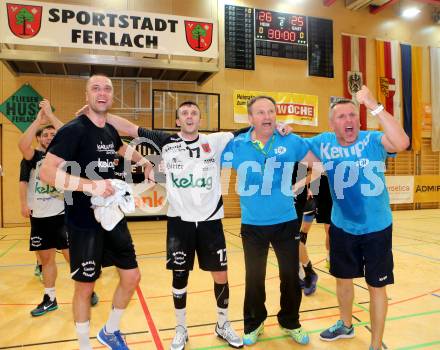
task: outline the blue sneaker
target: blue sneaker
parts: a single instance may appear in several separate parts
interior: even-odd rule
[[[306,277],[304,281],[304,295],[307,296],[312,295],[316,290],[318,277],[319,276],[315,273],[308,276]]]
[[[97,340],[108,348],[114,350],[129,350],[120,332],[121,331],[116,331],[113,333],[107,333],[104,326],[97,335]]]
[[[353,338],[354,336],[354,330],[353,326],[349,327],[345,326],[342,320],[338,320],[337,323],[328,329],[324,331],[320,334],[320,339],[326,341],[332,341],[343,338]]]
[[[249,333],[245,333],[243,337],[243,344],[246,345],[252,345],[256,343],[258,339],[259,335],[263,334],[264,330],[264,323],[261,323],[255,330]]]

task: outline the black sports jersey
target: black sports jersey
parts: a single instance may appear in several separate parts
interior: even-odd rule
[[[31,161],[23,158],[21,161],[20,166],[20,170],[19,181],[22,182],[29,182],[31,178],[31,173],[33,169],[32,166]]]
[[[107,123],[101,128],[97,126],[85,115],[81,115],[65,125],[59,130],[49,146],[48,151],[66,161],[65,169],[67,173],[93,180],[115,178],[114,170],[115,166],[114,162],[117,156],[117,152],[122,145],[122,142],[115,128]],[[94,228],[99,227],[99,223],[95,220],[93,210],[90,201],[90,195],[78,191],[70,192],[65,191],[66,218],[67,223],[80,228]]]

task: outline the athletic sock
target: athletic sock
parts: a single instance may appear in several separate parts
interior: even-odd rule
[[[107,333],[114,333],[114,332],[119,330],[120,328],[120,321],[123,313],[125,309],[120,309],[116,308],[113,306],[106,324],[105,329]]]
[[[51,287],[53,288],[46,288],[44,289],[44,293],[48,295],[51,301],[54,301],[56,296],[56,291],[55,287]]]
[[[89,336],[90,330],[90,323],[91,322],[88,321],[84,322],[75,322],[75,324],[77,336],[79,343],[79,349],[82,350],[91,350],[92,348],[90,342]]]
[[[314,272],[310,259],[307,264],[303,265],[305,273],[306,276],[310,276],[311,275],[316,274],[315,271]]]
[[[228,283],[222,284],[220,284],[214,283],[214,290],[215,296],[217,303],[218,321],[219,327],[223,327],[224,323],[228,320],[228,315],[229,293],[229,287]]]
[[[186,330],[186,308],[183,308],[179,309],[175,309],[176,323],[177,326],[181,326],[185,328]]]

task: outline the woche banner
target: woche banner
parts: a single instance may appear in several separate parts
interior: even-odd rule
[[[25,45],[63,47],[132,52],[218,58],[218,26],[214,20],[125,10],[119,11],[108,9],[98,9],[84,6],[28,1],[2,1],[0,5],[0,42],[4,43]]]
[[[233,95],[234,117],[234,121],[237,123],[248,123],[247,101],[256,96],[263,95],[269,96],[274,98],[277,104],[277,121],[302,125],[317,126],[318,124],[318,96],[294,93],[282,92],[267,92],[255,91],[235,90]]]

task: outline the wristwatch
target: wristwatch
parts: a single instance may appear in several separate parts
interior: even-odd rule
[[[378,103],[378,104],[374,109],[370,110],[371,115],[375,116],[379,114],[380,112],[384,110],[384,106],[380,103]]]

